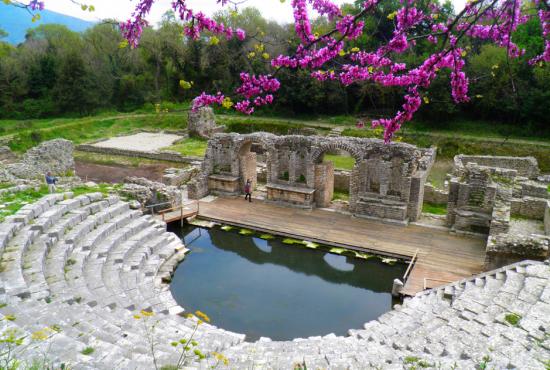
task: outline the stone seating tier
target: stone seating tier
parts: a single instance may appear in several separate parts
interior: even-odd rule
[[[155,356],[159,366],[176,363],[179,355],[169,343],[189,336],[195,326],[194,321],[181,316],[183,309],[174,300],[166,282],[187,251],[177,236],[166,232],[166,225],[129,207],[116,198],[93,194],[76,197],[69,193],[46,197],[0,224],[0,304],[1,330],[16,329],[27,337],[50,326],[51,339],[37,342],[19,356],[27,360],[47,354],[51,360],[79,369],[154,369],[148,338],[150,334],[142,318],[133,318],[141,309],[155,313]],[[244,335],[229,332],[208,324],[200,325],[194,337],[203,353],[222,352],[229,358],[229,368],[287,369],[305,361],[308,368],[353,369],[383,368],[400,369],[412,360],[443,368],[473,369],[488,361],[488,368],[544,369],[550,358],[550,263],[526,261],[418,294],[386,314],[343,337],[332,334],[280,342],[263,338],[254,343],[244,342]],[[192,368],[207,369],[211,361],[189,364]],[[95,351],[87,356],[81,353],[87,346]]]

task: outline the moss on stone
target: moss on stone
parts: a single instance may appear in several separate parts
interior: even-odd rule
[[[505,315],[505,321],[509,323],[509,324],[513,326],[517,326],[522,317],[521,316],[521,315],[514,313],[509,313]]]

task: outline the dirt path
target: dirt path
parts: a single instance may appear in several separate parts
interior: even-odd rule
[[[82,181],[93,181],[99,183],[119,183],[123,182],[124,178],[130,176],[144,177],[153,181],[161,181],[165,169],[170,167],[170,164],[161,163],[154,165],[140,165],[139,167],[104,165],[80,161],[76,161],[76,174],[84,180]]]

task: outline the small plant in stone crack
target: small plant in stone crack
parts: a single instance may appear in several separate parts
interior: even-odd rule
[[[424,360],[418,357],[412,356],[408,356],[404,358],[404,367],[409,370],[414,370],[422,368],[432,368],[436,366],[432,364],[431,364]]]
[[[176,365],[175,364],[175,369],[181,369],[188,364],[188,361],[192,359],[196,361],[202,361],[208,357],[198,348],[199,344],[194,338],[199,326],[206,322],[206,323],[210,322],[210,318],[204,313],[200,311],[196,311],[195,314],[189,314],[185,317],[195,322],[193,330],[187,338],[183,338],[176,342],[172,342],[171,345],[179,351],[180,356]],[[228,365],[228,360],[222,353],[213,352],[212,356],[216,362],[209,367],[214,368],[221,364]]]
[[[486,355],[482,358],[482,360],[476,367],[476,369],[483,370],[489,369],[488,368],[489,364],[492,360],[490,356]]]
[[[210,318],[204,313],[196,310],[195,314],[189,314],[185,317],[194,321],[194,326],[192,331],[188,337],[170,343],[172,347],[178,351],[179,357],[176,364],[166,365],[159,367],[155,349],[156,341],[154,332],[159,320],[153,320],[154,313],[142,309],[139,314],[134,315],[135,320],[142,320],[144,325],[153,360],[153,365],[156,370],[175,370],[182,369],[189,364],[190,360],[199,361],[212,359],[214,361],[208,364],[209,368],[214,369],[221,365],[229,365],[228,359],[222,353],[213,352],[208,356],[199,349],[199,343],[194,339],[200,325],[210,322]]]
[[[29,335],[22,332],[16,328],[8,328],[0,333],[0,369],[4,370],[15,370],[24,369],[28,370],[53,369],[70,370],[67,364],[54,364],[48,357],[48,353],[51,345],[50,340],[62,330],[57,324],[40,330],[36,331]],[[28,350],[41,351],[40,356],[33,358],[31,363],[20,360]],[[10,322],[16,321],[16,317],[12,315],[5,315],[0,321]]]

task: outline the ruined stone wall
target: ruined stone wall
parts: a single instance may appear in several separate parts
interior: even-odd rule
[[[125,157],[141,158],[164,161],[180,163],[193,163],[201,159],[197,157],[184,156],[177,152],[171,151],[154,152],[150,151],[139,151],[115,148],[99,147],[92,145],[82,144],[77,146],[77,150],[82,151],[110,155],[127,156]]]
[[[438,204],[447,204],[449,196],[449,192],[445,190],[439,189],[433,186],[432,184],[426,183],[424,186],[424,201],[429,203]]]
[[[475,163],[481,166],[516,170],[518,176],[530,178],[536,178],[539,173],[538,163],[535,157],[519,157],[497,156],[477,156],[460,154],[460,155],[455,156],[454,161],[455,166],[454,167],[455,175],[460,175],[468,163]]]
[[[513,185],[517,172],[513,170],[480,166],[474,163],[468,163],[462,171],[460,176],[452,178],[450,182],[449,195],[447,210],[447,225],[457,231],[480,233],[490,233],[490,228],[494,227],[494,233],[507,230],[509,224]],[[495,224],[491,225],[494,219]]]
[[[530,197],[524,197],[520,199],[516,198],[512,200],[511,207],[512,216],[518,216],[536,220],[544,220],[545,211],[547,200],[545,199]]]
[[[333,171],[316,171],[316,166],[322,162],[324,154],[341,150],[350,154],[356,160],[356,166],[348,178],[349,184],[341,187],[350,189],[350,210],[356,214],[406,222],[417,219],[422,205],[424,184],[430,167],[435,159],[435,149],[419,149],[409,144],[399,143],[385,144],[382,140],[345,137],[326,137],[293,135],[281,136],[265,133],[257,133],[246,135],[231,133],[214,135],[209,141],[201,177],[190,186],[190,194],[208,194],[208,177],[215,175],[223,175],[237,177],[243,180],[245,176],[253,177],[251,166],[249,171],[243,171],[243,161],[248,161],[247,156],[254,145],[254,152],[261,152],[266,162],[265,179],[268,190],[268,200],[299,205],[300,201],[308,202],[307,206],[315,206],[315,196],[309,197],[310,191],[330,192],[319,196],[319,200],[326,200],[333,188],[334,178]]]
[[[219,132],[223,132],[224,128],[225,127],[216,125],[214,113],[212,107],[201,107],[196,111],[190,110],[188,114],[188,129],[189,135],[193,137],[197,137],[207,139],[215,133]]]
[[[520,235],[500,234],[495,236],[490,236],[488,240],[486,252],[485,268],[490,268],[499,267],[512,261],[527,260],[544,260],[550,258],[550,239],[533,235],[530,236]]]
[[[15,177],[23,179],[43,179],[44,175],[50,170],[55,176],[65,176],[70,172],[74,172],[75,167],[73,153],[74,147],[72,142],[64,139],[57,139],[42,143],[26,152],[21,162],[8,164],[4,168]]]
[[[350,181],[351,173],[350,171],[340,170],[335,169],[334,172],[334,190],[338,191],[342,191],[349,192],[350,186]]]

